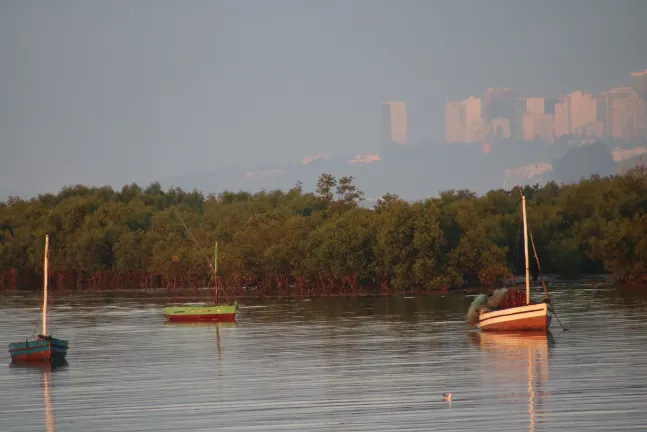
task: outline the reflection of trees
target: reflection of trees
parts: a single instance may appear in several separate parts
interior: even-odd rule
[[[324,320],[343,323],[347,328],[359,325],[365,320],[372,320],[372,322],[391,323],[396,330],[400,325],[405,329],[416,323],[433,321],[462,320],[471,300],[461,295],[448,294],[443,296],[439,295],[420,296],[407,298],[399,296],[387,297],[328,297],[304,301],[297,299],[278,300],[272,299],[253,303],[269,306],[265,308],[251,309],[254,314],[254,321],[272,323],[295,321],[311,323]],[[362,317],[362,320],[348,319],[350,317]],[[240,310],[246,314],[244,304]]]
[[[600,302],[611,308],[629,310],[636,312],[646,312],[643,314],[637,314],[638,319],[641,319],[647,322],[647,291],[642,287],[633,286],[620,286],[615,289],[607,289],[599,291],[594,294],[594,297],[600,300]]]

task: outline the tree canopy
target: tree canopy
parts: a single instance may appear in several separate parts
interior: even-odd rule
[[[363,193],[353,184],[354,178],[321,174],[316,193],[305,193],[299,183],[289,191],[229,192],[206,196],[196,190],[187,192],[175,187],[165,191],[158,182],[143,188],[136,184],[126,185],[119,192],[109,187],[74,186],[29,200],[13,197],[0,204],[0,286],[33,283],[42,275],[43,235],[50,234],[50,273],[55,283],[85,287],[104,286],[204,286],[213,282],[209,267],[174,213],[178,212],[202,247],[211,255],[215,241],[219,242],[218,272],[223,286],[235,291],[257,288],[262,294],[301,295],[420,292],[449,289],[472,285],[491,286],[521,270],[523,257],[519,190],[494,190],[480,197],[467,190],[448,190],[436,197],[409,203],[392,193],[381,197],[373,208],[362,208]],[[567,276],[608,272],[623,281],[644,280],[647,267],[647,174],[639,167],[622,176],[592,177],[571,185],[550,184],[524,188],[528,209],[528,220],[543,271]]]

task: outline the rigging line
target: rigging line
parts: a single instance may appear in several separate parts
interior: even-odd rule
[[[51,329],[51,324],[53,321],[53,295],[48,295],[48,315],[44,318],[49,321],[49,325],[47,325],[47,329],[50,335],[52,334]],[[49,284],[51,277],[50,269],[51,267],[51,257],[52,255],[51,242],[48,246],[48,251],[47,256],[48,260],[47,269],[47,279],[48,291],[53,294],[52,286]],[[42,336],[47,336],[46,334]]]
[[[547,289],[547,287],[544,280],[540,265],[533,238],[532,234],[529,232],[534,256],[537,264],[538,269],[538,273],[544,290],[546,300],[547,299],[549,299],[549,295]]]
[[[547,289],[543,276],[537,252],[535,246],[533,237],[528,223],[527,224],[527,229],[529,236],[533,252],[534,257],[538,268],[538,274],[540,278],[546,299],[549,299],[549,295]],[[519,185],[518,188],[519,192],[522,198],[523,194],[521,187]]]
[[[51,330],[53,321],[53,296],[51,295],[49,296],[48,297],[49,305],[48,309],[49,317],[49,323],[47,327],[50,335],[52,334]],[[44,335],[42,336],[46,336],[48,335]]]
[[[176,209],[174,209],[175,213],[182,224],[194,242],[196,246],[205,259],[209,267],[214,274],[214,278],[217,282],[217,274],[214,268],[211,263],[210,259],[208,258],[192,233],[184,222]],[[230,304],[229,298],[227,294],[223,289],[223,293],[226,299]],[[216,285],[216,289],[218,289],[217,287]]]
[[[520,254],[519,253],[521,238],[522,227],[518,225],[518,228],[516,232],[516,237],[514,254],[513,259],[513,271],[515,271],[518,265],[519,258]]]
[[[554,307],[551,302],[550,304],[549,302],[550,308],[560,326],[563,330],[564,332],[569,330],[568,329],[561,323]]]
[[[534,257],[536,261],[538,268],[538,273],[541,278],[541,280],[545,295],[545,302],[549,303],[551,310],[564,332],[569,330],[563,325],[559,319],[554,306],[551,301],[548,295],[547,288],[544,280],[539,261],[534,242],[534,240],[529,228],[527,228],[531,242]],[[521,188],[522,187],[518,186],[519,192],[523,198],[523,193]]]

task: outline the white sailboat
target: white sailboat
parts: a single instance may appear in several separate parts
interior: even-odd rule
[[[490,311],[482,310],[479,314],[478,321],[474,326],[484,331],[547,331],[550,326],[552,318],[551,308],[548,302],[537,303],[532,301],[530,294],[529,258],[528,243],[528,233],[526,213],[526,203],[525,196],[522,195],[522,208],[523,230],[525,261],[525,272],[526,304],[518,306],[506,307]]]

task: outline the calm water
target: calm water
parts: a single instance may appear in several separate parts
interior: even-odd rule
[[[519,337],[481,334],[467,329],[463,319],[471,298],[459,295],[418,298],[246,301],[240,308],[237,325],[166,325],[158,307],[168,301],[165,292],[110,295],[57,295],[51,332],[70,341],[67,367],[53,371],[11,366],[6,344],[29,336],[39,325],[38,297],[0,296],[0,332],[5,366],[0,366],[0,431],[203,431],[325,431],[491,431],[647,430],[647,297],[608,290],[571,289],[551,293],[560,318],[570,331],[563,333],[554,319],[551,335]],[[443,402],[445,392],[452,392],[452,402]]]

